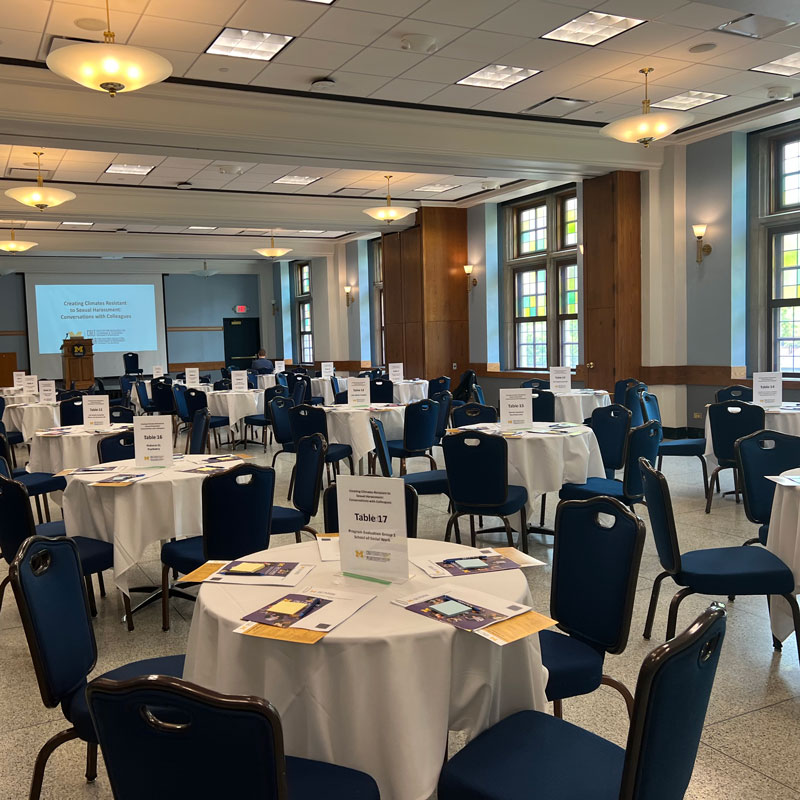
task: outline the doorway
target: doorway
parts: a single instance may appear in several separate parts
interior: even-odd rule
[[[248,369],[261,346],[260,321],[256,316],[249,318],[223,318],[223,324],[225,365],[233,365],[241,369]]]

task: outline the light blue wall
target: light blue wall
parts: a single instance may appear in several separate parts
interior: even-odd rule
[[[474,363],[498,363],[500,359],[500,311],[498,301],[500,286],[500,273],[498,209],[497,204],[487,203],[468,208],[468,261],[473,267],[473,277],[477,279],[478,285],[471,288],[468,301],[469,311],[470,361]]]
[[[5,276],[0,276],[0,332],[7,331],[27,331],[24,279],[22,273],[13,273]],[[0,336],[0,352],[14,352],[16,356],[18,369],[27,369],[29,364],[28,359],[28,344],[27,335],[19,336],[5,336]],[[3,256],[7,261],[10,256]]]
[[[370,304],[372,284],[370,278],[370,259],[369,254],[370,244],[369,240],[356,240],[345,244],[346,284],[353,287],[353,303],[346,309],[348,357],[352,360],[364,360],[371,361],[372,345],[371,341]],[[341,297],[341,303],[345,304],[345,298]]]

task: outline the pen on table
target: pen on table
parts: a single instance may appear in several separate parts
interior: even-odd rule
[[[321,602],[320,598],[316,598],[298,615],[298,619],[301,619],[313,611]]]

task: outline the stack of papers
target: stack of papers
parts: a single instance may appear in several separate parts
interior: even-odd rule
[[[118,474],[111,474],[107,477],[95,482],[91,483],[90,486],[97,487],[127,487],[147,477],[147,473],[122,473]]]
[[[440,554],[412,559],[414,563],[432,578],[442,578],[501,571],[533,566],[542,566],[544,563],[518,551],[514,548],[505,548],[502,553],[493,548],[484,548],[475,551],[474,555],[469,555],[459,558],[453,558]]]
[[[182,578],[183,582],[200,582],[247,585],[263,585],[294,586],[306,577],[314,569],[314,564],[302,564],[298,562],[277,561],[259,561],[247,559],[241,559],[229,562],[221,561],[210,561]]]

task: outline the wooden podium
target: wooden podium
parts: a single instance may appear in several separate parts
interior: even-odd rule
[[[93,340],[80,337],[64,339],[61,347],[62,355],[62,370],[65,389],[69,389],[74,380],[76,389],[82,390],[91,387],[94,382],[93,349]]]

